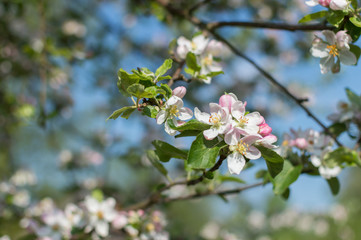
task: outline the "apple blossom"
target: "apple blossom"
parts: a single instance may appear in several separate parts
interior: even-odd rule
[[[229,113],[231,112],[231,108],[233,103],[234,103],[239,100],[238,99],[235,94],[231,93],[227,94],[225,94],[220,97],[219,101],[219,105],[222,107],[224,107],[228,109]],[[245,101],[244,106],[246,106],[246,102]]]
[[[109,198],[101,202],[92,197],[88,196],[85,199],[84,204],[88,214],[88,222],[84,232],[89,232],[94,229],[97,234],[102,237],[108,236],[109,232],[109,223],[113,221],[116,216],[116,212],[114,208],[115,206],[115,201],[113,198]]]
[[[200,56],[200,64],[201,66],[200,75],[206,76],[206,79],[202,79],[204,83],[210,84],[211,82],[211,77],[207,76],[206,75],[212,72],[218,72],[222,71],[222,67],[220,63],[214,59],[213,55],[209,53],[208,53]]]
[[[176,55],[181,59],[185,59],[187,55],[188,52],[192,52],[197,55],[202,54],[205,49],[206,48],[209,41],[210,40],[203,35],[201,34],[193,38],[191,41],[182,36],[177,39],[177,44]]]
[[[338,10],[346,10],[350,4],[350,1],[346,0],[309,0],[305,2],[307,5],[312,7],[317,5],[320,4],[320,5],[325,7],[329,7],[333,10],[337,11]]]
[[[225,142],[229,145],[233,145],[238,142],[241,135],[256,135],[260,136],[259,131],[260,127],[258,126],[265,120],[258,112],[246,113],[245,108],[246,104],[240,101],[237,101],[232,104],[231,113],[234,119],[232,122],[232,127],[229,132],[226,133],[225,138]]]
[[[313,42],[313,45],[310,51],[313,56],[321,58],[320,63],[321,73],[324,74],[332,70],[336,73],[338,69],[339,71],[339,66],[340,62],[346,65],[352,65],[356,64],[357,60],[355,55],[350,50],[349,44],[353,39],[344,31],[340,31],[336,34],[329,30],[325,30],[321,33],[326,37],[326,41],[322,40],[322,39],[316,36]],[[337,57],[337,61],[335,61]]]
[[[176,118],[178,118],[181,120],[187,120],[191,118],[192,118],[193,114],[191,110],[189,108],[183,107],[183,103],[182,99],[174,95],[174,96],[170,97],[166,103],[165,104],[164,108],[160,110],[156,117],[157,124],[161,124],[165,123],[165,130],[168,134],[172,136],[176,134],[177,131],[172,129],[169,125],[168,122],[169,119],[173,121],[174,125],[177,126],[178,124]]]
[[[175,96],[180,97],[178,98],[183,98],[185,96],[186,92],[186,88],[183,86],[178,86],[180,87],[176,87],[172,92],[172,95]]]
[[[319,172],[322,177],[326,179],[331,179],[329,178],[335,177],[341,172],[342,168],[339,166],[327,166],[327,162],[326,164],[323,160],[324,157],[327,153],[332,151],[332,149],[330,146],[325,148],[319,154],[315,154],[311,156],[311,163],[316,167],[318,167]]]
[[[256,144],[263,146],[267,148],[273,149],[278,147],[279,146],[273,145],[276,141],[277,143],[277,138],[276,136],[272,134],[268,134],[268,135],[263,137],[263,138],[256,141]]]
[[[261,136],[250,135],[244,137],[239,140],[237,144],[229,146],[229,148],[232,153],[227,157],[227,161],[229,172],[232,174],[239,174],[243,168],[246,162],[245,157],[249,159],[257,159],[261,157],[261,153],[256,147],[252,146],[257,140],[261,139]]]
[[[203,131],[203,135],[207,140],[211,140],[218,136],[218,135],[226,133],[229,129],[231,125],[230,124],[230,116],[227,108],[224,108],[219,105],[215,103],[211,103],[209,104],[210,108],[210,114],[208,113],[203,112],[203,113],[196,107],[194,110],[195,118],[199,121],[203,123],[211,125],[211,128],[207,130]]]

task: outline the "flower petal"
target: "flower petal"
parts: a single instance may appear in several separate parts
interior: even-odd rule
[[[242,101],[237,101],[233,103],[231,108],[231,112],[232,116],[238,120],[242,117],[244,116],[245,112],[245,106]]]
[[[235,153],[230,154],[227,158],[228,169],[231,174],[239,174],[243,168],[246,162],[244,158],[241,154],[235,152]]]
[[[246,157],[249,159],[259,159],[261,157],[261,153],[256,147],[252,146],[250,146],[248,150],[245,154],[245,158]]]
[[[199,121],[203,123],[208,124],[210,125],[209,118],[210,118],[210,114],[203,112],[202,112],[196,107],[195,106],[194,112],[195,118]]]
[[[326,42],[327,42],[331,45],[336,44],[336,36],[334,32],[329,30],[326,30],[322,31],[322,33],[325,37],[326,38]]]
[[[179,114],[178,118],[181,120],[187,120],[191,118],[192,118],[193,114],[192,110],[186,107],[181,108],[179,110]]]
[[[214,127],[211,127],[210,129],[203,131],[203,134],[204,136],[207,140],[211,140],[218,136],[219,132],[217,131],[219,130]]]
[[[167,112],[164,110],[162,110],[157,114],[156,119],[157,124],[162,124],[166,121],[167,117]]]
[[[357,63],[357,59],[355,55],[351,51],[347,50],[341,50],[339,56],[339,58],[342,64],[349,65],[355,65]]]

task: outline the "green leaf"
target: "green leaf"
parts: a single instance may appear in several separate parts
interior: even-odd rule
[[[155,77],[155,74],[147,68],[143,68],[145,67],[141,68],[137,70],[134,70],[133,68],[132,72],[138,76],[140,80],[145,81],[150,81],[152,82]]]
[[[343,164],[346,164],[350,166],[354,166],[356,165],[361,166],[361,161],[360,159],[357,151],[344,147],[340,147],[335,150],[326,154],[323,159],[324,163],[325,161],[326,166],[331,167],[339,166]]]
[[[129,107],[124,107],[113,112],[107,119],[107,120],[111,119],[115,119],[114,120],[121,116],[123,118],[128,119],[131,114],[136,108],[135,106],[127,106]]]
[[[186,65],[192,70],[196,72],[199,72],[201,68],[198,64],[197,61],[195,54],[191,52],[188,52],[187,56],[186,57]]]
[[[179,149],[165,142],[158,140],[156,140],[152,142],[153,145],[156,149],[157,153],[161,153],[161,155],[169,157],[168,161],[171,158],[176,158],[186,160],[187,158],[187,152]]]
[[[91,196],[95,199],[100,202],[102,202],[104,198],[103,192],[99,189],[96,189],[91,192]]]
[[[141,97],[146,98],[151,98],[155,97],[158,93],[158,90],[156,86],[151,86],[153,87],[147,87],[144,91],[144,92],[141,96]]]
[[[361,18],[358,16],[354,16],[348,19],[352,22],[350,23],[353,23],[356,27],[361,28]]]
[[[284,200],[288,200],[288,199],[290,195],[290,188],[287,188],[283,193],[281,196]]]
[[[184,71],[188,74],[192,76],[193,76],[196,74],[196,70],[195,72],[194,70],[189,68],[185,68]]]
[[[344,26],[347,31],[347,32],[351,37],[354,43],[355,42],[356,42],[360,36],[361,32],[361,28],[355,27],[355,25],[350,21],[346,21]]]
[[[340,183],[337,177],[332,177],[334,178],[327,179],[327,182],[333,195],[337,195],[339,193],[340,187]]]
[[[356,11],[358,4],[357,0],[351,0],[351,4],[354,9],[355,9]]]
[[[203,131],[195,130],[185,130],[183,131],[179,134],[175,136],[175,138],[188,137],[192,136],[196,136],[201,132]]]
[[[310,14],[309,14],[305,16],[299,20],[299,23],[303,23],[318,19],[327,16],[328,12],[329,11],[321,11],[319,12],[314,13]]]
[[[233,182],[242,183],[242,184],[246,183],[245,181],[237,177],[231,176],[220,175],[216,178],[222,182]]]
[[[127,92],[127,88],[131,85],[139,82],[139,76],[135,74],[128,74],[125,70],[121,69],[119,69],[118,74],[118,80],[117,85],[119,89],[120,92],[127,96],[129,96],[129,93]]]
[[[214,77],[221,74],[225,74],[224,73],[223,71],[220,71],[216,72],[211,72],[206,75],[206,76],[210,77]]]
[[[172,66],[173,60],[171,59],[166,59],[160,67],[156,70],[155,74],[158,79],[159,76],[163,76]]]
[[[297,180],[302,170],[302,165],[294,166],[288,161],[284,161],[283,170],[274,178],[273,182],[274,186],[273,190],[276,195],[280,195],[283,194],[290,185]]]
[[[150,161],[155,168],[162,174],[165,176],[169,175],[167,170],[160,162],[159,158],[155,152],[154,150],[148,150],[147,152],[147,156]]]
[[[206,172],[204,176],[206,177],[204,178],[210,179],[214,179],[214,172]]]
[[[137,98],[141,98],[144,93],[145,90],[143,85],[136,83],[134,84],[133,84],[127,88],[127,92],[136,97]]]
[[[172,91],[170,87],[166,84],[161,84],[160,88],[161,87],[166,93],[165,96],[167,99],[171,97],[172,95]]]
[[[331,11],[329,16],[327,17],[327,21],[331,24],[337,27],[339,27],[340,23],[344,20],[345,15],[347,15],[347,13],[345,13],[342,11]]]
[[[351,44],[349,44],[350,48],[350,51],[356,56],[357,62],[358,60],[359,59],[361,54],[361,50],[359,46]]]
[[[171,76],[160,76],[162,77],[158,77],[157,80],[159,81],[167,79],[168,80],[172,78]]]
[[[272,150],[264,147],[262,146],[257,146],[257,147],[261,152],[263,158],[265,159],[268,169],[269,172],[272,177],[276,177],[282,170],[284,165],[284,160],[282,157]]]
[[[335,136],[338,137],[339,135],[347,130],[347,127],[345,123],[336,123],[332,124],[329,128],[328,126],[328,130]]]
[[[359,108],[360,110],[361,108],[361,97],[356,94],[350,90],[351,89],[346,88],[346,93],[348,98],[352,105]]]
[[[193,119],[177,127],[174,124],[172,120],[168,120],[168,123],[171,128],[175,130],[181,131],[188,130],[196,130],[203,131],[208,129],[212,126],[207,124],[206,124],[199,121],[195,119]]]
[[[226,142],[219,142],[216,138],[210,141],[205,139],[202,132],[197,137],[193,142],[189,151],[188,156],[187,162],[189,166],[195,169],[204,169],[208,168],[213,167],[215,163],[218,156],[219,152],[222,147],[226,146]]]
[[[158,109],[157,111],[156,107],[148,105],[147,106],[143,108],[143,112],[142,113],[147,116],[152,118],[156,118],[156,117],[158,113]]]

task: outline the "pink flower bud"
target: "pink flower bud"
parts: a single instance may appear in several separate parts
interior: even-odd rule
[[[265,124],[265,120],[263,116],[260,116],[260,117],[262,120],[260,124],[258,125],[261,126],[263,124]]]
[[[184,86],[180,86],[176,88],[172,91],[172,95],[175,96],[180,97],[178,98],[183,98],[185,96],[186,92],[186,88]]]
[[[222,107],[228,108],[229,112],[231,112],[231,107],[234,102],[236,102],[236,99],[230,95],[228,94],[224,94],[226,95],[222,95],[219,100],[219,105]]]
[[[308,145],[308,143],[306,139],[304,138],[297,138],[294,140],[292,140],[290,145],[294,146],[300,149],[306,149]]]
[[[258,126],[260,127],[259,131],[260,135],[264,137],[268,135],[272,132],[272,129],[268,124],[264,123]]]
[[[331,0],[319,0],[319,4],[325,7],[329,7]]]

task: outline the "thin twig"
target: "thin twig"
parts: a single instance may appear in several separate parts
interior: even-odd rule
[[[302,25],[296,24],[277,23],[271,22],[256,22],[234,21],[221,21],[219,22],[213,22],[207,23],[207,28],[211,30],[212,28],[212,30],[223,27],[236,27],[245,28],[243,27],[252,28],[273,29],[277,30],[296,31],[313,31],[328,30],[332,30],[336,27],[323,24]]]
[[[174,83],[174,82],[180,78],[181,76],[181,72],[185,64],[185,61],[181,61],[179,64],[179,65],[175,71],[171,79],[169,80],[168,85],[170,88]]]
[[[239,193],[248,189],[254,188],[259,186],[267,184],[268,183],[260,182],[258,183],[246,186],[233,189],[218,191],[211,191],[193,194],[186,196],[177,197],[173,198],[166,198],[162,199],[161,203],[167,203],[177,201],[195,199],[200,198],[208,196],[217,195],[223,196],[228,195],[235,194]]]
[[[187,11],[176,9],[169,4],[168,0],[156,0],[159,4],[165,8],[168,12],[179,16],[187,20],[200,28],[209,32],[217,39],[222,42],[229,47],[234,54],[242,58],[247,61],[251,64],[268,80],[279,88],[279,90],[283,92],[289,97],[306,112],[309,117],[310,117],[318,124],[322,127],[324,131],[334,139],[338,146],[343,146],[337,139],[321,121],[306,107],[302,104],[303,100],[298,98],[288,91],[289,90],[279,82],[269,73],[265,70],[259,65],[235,47],[227,40],[219,34],[213,29],[210,29],[206,23],[193,16],[189,15]]]

